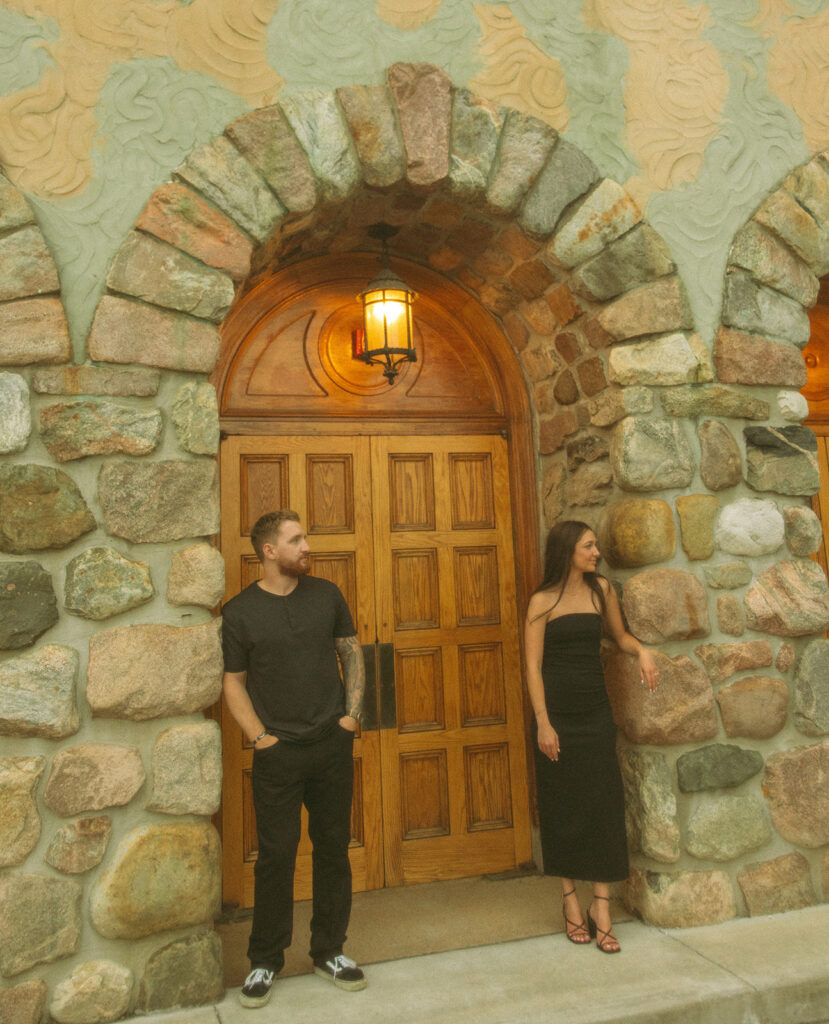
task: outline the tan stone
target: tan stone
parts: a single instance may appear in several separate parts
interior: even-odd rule
[[[179,726],[165,730],[156,738],[152,755],[153,787],[146,809],[157,812],[178,815],[193,814],[209,816],[217,813],[220,803],[222,775],[221,731],[216,721],[206,721],[201,723]]]
[[[713,358],[718,380],[724,383],[782,386],[801,388],[807,381],[806,367],[802,355],[794,345],[757,335],[748,334],[723,327],[717,334],[713,350]]]
[[[703,494],[677,496],[676,505],[680,523],[682,546],[689,560],[700,560],[710,558],[714,551],[714,525],[720,502],[715,496]]]
[[[734,594],[722,594],[717,596],[716,606],[717,612],[717,623],[720,631],[727,635],[739,637],[745,632],[745,626],[741,603]]]
[[[105,815],[80,818],[64,826],[55,833],[45,855],[46,862],[59,871],[69,874],[81,874],[96,866],[103,859],[109,840],[111,829],[111,819]]]
[[[45,757],[0,757],[0,868],[21,864],[37,844],[41,833],[41,822],[35,798],[35,792],[46,763]]]
[[[829,841],[829,738],[820,744],[798,747],[767,757],[763,788],[775,827],[782,837],[790,843],[812,849],[826,845]]]
[[[565,266],[572,267],[598,254],[605,246],[631,229],[642,220],[642,214],[637,205],[623,187],[610,179],[603,179],[576,208],[556,233],[549,247],[551,254]]]
[[[54,261],[41,232],[37,226],[28,226],[0,238],[0,302],[59,291],[59,281]]]
[[[787,642],[780,645],[775,661],[775,666],[779,672],[784,673],[788,672],[794,664],[796,659],[796,652],[792,644]]]
[[[44,804],[63,817],[113,806],[122,806],[130,802],[145,781],[145,774],[138,748],[114,744],[89,744],[60,750],[53,759],[44,794]]]
[[[718,491],[737,485],[742,478],[742,457],[736,440],[727,427],[718,421],[708,420],[700,424],[698,431],[700,446],[700,474],[705,485],[710,491]]]
[[[41,1024],[45,1008],[47,992],[46,982],[41,979],[33,979],[12,987],[6,987],[0,988],[0,1020],[7,1024]]]
[[[168,824],[149,824],[133,830],[124,837],[93,888],[90,897],[90,913],[93,926],[104,937],[134,940],[158,932],[201,924],[211,920],[219,908],[221,875],[220,842],[215,828],[208,822],[180,822]]]
[[[663,387],[710,380],[707,363],[700,360],[700,356],[684,332],[676,332],[671,334],[641,342],[613,346],[609,356],[610,381],[623,385],[642,385]]]
[[[66,362],[72,359],[72,349],[66,317],[61,299],[48,297],[27,299],[10,303],[0,303],[0,365],[15,365],[50,364]]]
[[[406,152],[408,181],[413,185],[428,186],[444,180],[449,173],[449,145],[452,99],[452,84],[448,74],[434,65],[423,63],[397,63],[388,68],[388,82],[395,99]]]
[[[181,549],[173,554],[167,584],[167,601],[174,606],[189,605],[197,605],[209,608],[216,606],[223,596],[225,589],[225,563],[220,551],[208,543],[200,543]]]
[[[191,713],[209,706],[217,700],[220,694],[223,665],[219,636],[220,620],[216,619],[204,624],[190,627],[178,627],[151,624],[123,627],[100,632],[91,638],[87,683],[87,699],[95,717],[124,718],[139,721]]]
[[[5,977],[15,976],[40,963],[49,963],[71,955],[77,951],[81,932],[81,886],[71,880],[20,872],[0,874],[0,905],[3,909],[0,919],[0,973]]]
[[[653,407],[653,395],[649,389],[641,387],[633,387],[621,389],[608,390],[599,397],[590,401],[587,406],[591,424],[598,427],[610,426],[627,416],[639,413],[648,413]]]
[[[622,606],[632,633],[645,643],[661,643],[668,640],[685,639],[707,635],[711,630],[705,589],[698,579],[690,573],[674,569],[653,569],[638,574],[625,581],[622,594]]]
[[[391,92],[386,85],[349,86],[338,89],[337,94],[343,109],[363,170],[364,179],[369,186],[380,188],[386,188],[403,178],[406,172],[406,156],[392,105]]]
[[[131,970],[125,966],[109,960],[95,960],[79,964],[75,967],[70,976],[55,986],[49,1009],[52,1018],[59,1024],[107,1024],[122,1017],[128,1011],[133,985],[133,975]]]
[[[45,368],[34,371],[32,375],[32,388],[37,393],[72,396],[85,395],[123,397],[133,396],[142,397],[157,395],[161,378],[160,371],[146,368],[127,369],[118,367],[82,365],[58,368]]]
[[[749,916],[762,916],[807,907],[817,903],[811,879],[809,863],[802,854],[794,852],[762,863],[748,866],[736,876],[744,896]]]
[[[773,660],[771,646],[767,641],[751,641],[744,643],[714,643],[697,646],[693,651],[701,660],[713,684],[720,683],[740,671],[770,666]]]
[[[763,739],[776,735],[785,725],[790,691],[783,680],[772,676],[747,676],[724,687],[716,694],[724,727],[727,736]]]
[[[609,334],[612,340],[619,341],[654,334],[661,334],[693,327],[693,320],[685,295],[677,277],[668,277],[627,293],[607,305],[597,314],[596,318],[601,328]]]
[[[716,736],[718,726],[713,694],[709,680],[698,666],[685,656],[671,658],[659,651],[653,652],[659,674],[659,686],[652,694],[642,682],[637,658],[617,651],[609,658],[606,673],[607,686],[615,721],[632,743],[660,745],[700,742]]]
[[[760,574],[744,598],[747,624],[749,628],[779,636],[792,637],[824,632],[829,626],[829,588],[822,568],[816,563],[809,560],[779,562]]]
[[[720,923],[736,916],[736,906],[730,879],[723,871],[679,872],[659,872],[634,869],[624,887],[625,905],[649,924],[664,928],[690,927]]]
[[[75,460],[95,455],[105,455],[119,453],[138,456],[149,454],[157,447],[162,435],[162,418],[160,409],[143,409],[102,401],[75,401],[56,403],[40,409],[40,438],[54,460],[61,462]]]
[[[569,410],[555,416],[542,419],[539,424],[539,451],[543,454],[551,454],[561,447],[566,437],[575,433],[579,426],[578,420],[575,414]]]
[[[598,536],[600,549],[607,563],[613,567],[635,567],[665,561],[674,556],[676,537],[672,512],[668,503],[660,499],[627,498],[613,502],[604,509],[598,525]]]

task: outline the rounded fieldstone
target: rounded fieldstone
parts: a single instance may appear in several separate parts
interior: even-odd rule
[[[819,472],[817,462],[817,440],[813,431],[806,427],[793,425],[784,427],[753,426],[744,428],[746,451],[746,483],[757,491],[769,491],[789,495],[807,495],[816,493],[820,487]]]
[[[738,589],[748,584],[753,576],[751,567],[744,562],[732,562],[713,566],[706,566],[704,570],[706,582],[712,589]]]
[[[768,500],[745,498],[725,506],[720,512],[715,529],[715,539],[717,547],[731,554],[749,556],[755,556],[772,553],[782,545],[785,532],[783,517],[774,503]]]
[[[740,679],[720,689],[717,698],[726,736],[765,739],[777,734],[784,727],[787,717],[789,691],[785,682],[778,677],[760,676],[748,676]]]
[[[91,456],[120,453],[139,456],[148,454],[156,448],[161,438],[162,422],[160,409],[146,410],[105,401],[91,401],[58,402],[43,408],[40,413],[40,435],[44,445],[57,462],[66,462]]]
[[[86,872],[100,863],[106,851],[111,831],[111,819],[105,815],[81,818],[59,829],[52,839],[45,855],[46,862],[59,871],[69,874],[78,874]]]
[[[735,745],[715,743],[686,753],[677,758],[676,766],[679,788],[683,793],[737,787],[763,769],[764,763],[762,755],[757,751],[744,749]]]
[[[635,567],[665,561],[674,555],[676,537],[672,512],[667,502],[657,499],[628,498],[613,502],[604,509],[599,521],[598,534],[600,549],[609,565],[615,567]]]
[[[806,560],[777,562],[758,577],[744,598],[746,623],[749,628],[779,636],[792,637],[824,632],[829,626],[829,588],[822,568],[814,562]]]
[[[31,418],[29,389],[25,379],[17,373],[0,372],[0,409],[2,413],[0,420],[0,454],[7,454],[21,451],[26,447],[31,431]]]
[[[826,845],[829,841],[829,739],[819,744],[801,747],[770,755],[767,760],[763,788],[774,825],[780,835],[790,843],[812,849]]]
[[[33,979],[11,987],[0,988],[0,1020],[9,1024],[41,1024],[45,1010],[47,991],[46,982],[41,979]]]
[[[6,977],[17,975],[40,963],[49,963],[77,952],[81,930],[81,886],[71,880],[18,872],[0,876],[0,906],[4,907],[0,919],[0,973]]]
[[[0,757],[0,868],[21,864],[38,843],[41,832],[41,822],[35,798],[35,792],[47,760],[43,756],[31,757]]]
[[[795,677],[795,695],[793,713],[793,718],[796,728],[805,735],[815,737],[829,734],[829,640],[817,639],[810,642],[799,661]]]
[[[772,665],[772,652],[770,644],[766,641],[752,641],[743,643],[707,644],[696,647],[694,652],[701,660],[712,682],[719,683],[740,671]]]
[[[107,1024],[122,1017],[128,1011],[133,985],[133,975],[131,970],[125,966],[109,960],[95,960],[79,964],[75,967],[70,976],[55,986],[49,1009],[52,1018],[59,1024]]]
[[[783,673],[788,672],[790,668],[794,665],[796,658],[796,653],[792,644],[787,642],[780,645],[775,661],[775,666],[779,672]]]
[[[800,392],[791,390],[780,390],[777,396],[778,407],[783,418],[792,422],[799,422],[805,419],[809,413],[808,401]]]
[[[656,569],[639,573],[625,582],[622,594],[622,605],[630,630],[637,638],[646,643],[660,643],[670,640],[705,636],[711,630],[705,589],[695,576],[682,570],[670,569]]]
[[[680,521],[682,546],[689,560],[702,560],[710,558],[714,551],[714,523],[719,507],[719,501],[714,495],[694,494],[677,497],[675,502]]]
[[[615,429],[611,446],[611,461],[615,480],[622,489],[632,491],[649,491],[688,487],[693,477],[695,466],[692,450],[677,419],[647,418],[631,416],[622,420]]]
[[[722,633],[732,636],[741,636],[745,630],[742,608],[738,598],[732,594],[720,594],[717,598],[716,606],[718,627]]]
[[[176,395],[172,411],[172,420],[175,428],[179,446],[184,450],[196,454],[212,455],[218,453],[220,429],[217,398],[215,388],[209,382],[188,382],[181,387]]]
[[[52,548],[63,548],[82,535],[95,528],[95,520],[74,481],[63,471],[44,466],[43,465],[0,465],[0,549],[13,554]]]
[[[90,914],[95,929],[104,937],[134,940],[158,932],[201,924],[212,920],[220,905],[221,860],[219,836],[212,824],[205,822],[178,822],[169,824],[150,824],[133,830],[123,838],[105,870],[99,877],[90,895]]]
[[[34,561],[0,563],[0,649],[15,650],[29,645],[58,621],[57,601],[53,588],[50,574],[38,563]]]
[[[154,595],[149,566],[145,563],[128,559],[113,548],[101,546],[87,549],[69,562],[66,567],[64,600],[67,610],[82,617],[94,620],[102,620],[129,610],[149,601]]]
[[[623,888],[625,905],[649,924],[665,928],[683,928],[714,924],[733,918],[737,914],[731,882],[724,871],[676,872],[659,872],[634,868]]]
[[[704,799],[695,809],[689,819],[687,827],[686,850],[698,859],[720,862],[732,860],[764,845],[772,839],[772,832],[763,803],[754,797],[735,794],[724,794]]]
[[[217,722],[211,720],[200,723],[174,727],[161,732],[156,740],[152,755],[153,786],[147,810],[170,814],[198,814],[210,816],[216,813],[220,805],[222,773],[221,731]]]
[[[648,857],[666,863],[674,863],[680,858],[679,833],[676,799],[666,758],[663,754],[626,748],[620,751],[619,760],[624,785],[627,832],[632,852],[640,851]]]
[[[76,685],[79,663],[78,653],[73,649],[57,645],[45,645],[33,651],[0,664],[0,734],[15,736],[39,736],[52,739],[61,739],[78,731],[79,721],[76,700]]]
[[[173,553],[167,584],[167,601],[174,606],[193,605],[211,608],[218,604],[225,592],[225,563],[221,553],[218,549],[207,543],[198,543]]]
[[[44,794],[44,804],[63,817],[109,807],[127,805],[144,783],[145,775],[138,748],[114,744],[87,744],[76,747],[62,749],[54,756]]]
[[[748,866],[737,874],[737,879],[744,896],[749,916],[762,916],[807,907],[817,903],[812,883],[809,863],[802,854],[794,852],[759,864]]]
[[[171,943],[157,950],[149,957],[141,983],[136,1009],[149,1013],[173,1007],[200,1005],[220,1002],[224,996],[222,943],[218,935],[211,931],[189,936]]]
[[[786,542],[792,554],[801,557],[807,557],[817,552],[823,540],[822,526],[819,518],[811,509],[805,506],[787,506],[783,512],[784,517]]]

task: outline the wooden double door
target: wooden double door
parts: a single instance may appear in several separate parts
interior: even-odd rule
[[[336,582],[349,603],[367,663],[367,694],[364,721],[355,745],[351,856],[355,891],[508,870],[531,860],[529,816],[507,446],[501,436],[311,436],[233,436],[222,442],[222,548],[227,564],[227,600],[261,575],[249,538],[250,527],[265,511],[288,506],[299,512],[312,548],[312,573]],[[250,781],[252,750],[225,710],[223,721],[225,779],[222,817],[225,902],[252,906],[256,835]],[[295,898],[310,897],[311,848],[304,827],[296,871]]]

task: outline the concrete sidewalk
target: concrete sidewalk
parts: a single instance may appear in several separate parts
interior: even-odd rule
[[[367,966],[368,988],[356,993],[341,991],[312,974],[276,980],[270,1004],[258,1010],[245,1010],[238,1004],[238,990],[229,990],[221,1004],[150,1016],[151,1024],[260,1024],[283,1021],[293,1024],[464,1024],[594,1024],[617,1021],[632,1024],[812,1024],[829,1021],[829,904],[764,918],[739,919],[719,925],[679,930],[660,930],[632,920],[614,927],[623,949],[620,955],[602,955],[594,945],[579,949],[559,934],[374,964]]]

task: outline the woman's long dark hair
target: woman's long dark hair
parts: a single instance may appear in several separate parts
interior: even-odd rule
[[[567,520],[556,523],[549,531],[546,541],[543,580],[533,593],[538,593],[564,583],[569,573],[575,548],[584,533],[593,529],[582,521]],[[596,572],[584,573],[584,578],[593,593],[598,600],[598,606],[603,619],[606,612],[605,597]],[[559,602],[563,595],[563,585],[561,591],[552,606],[541,614],[547,615]]]

